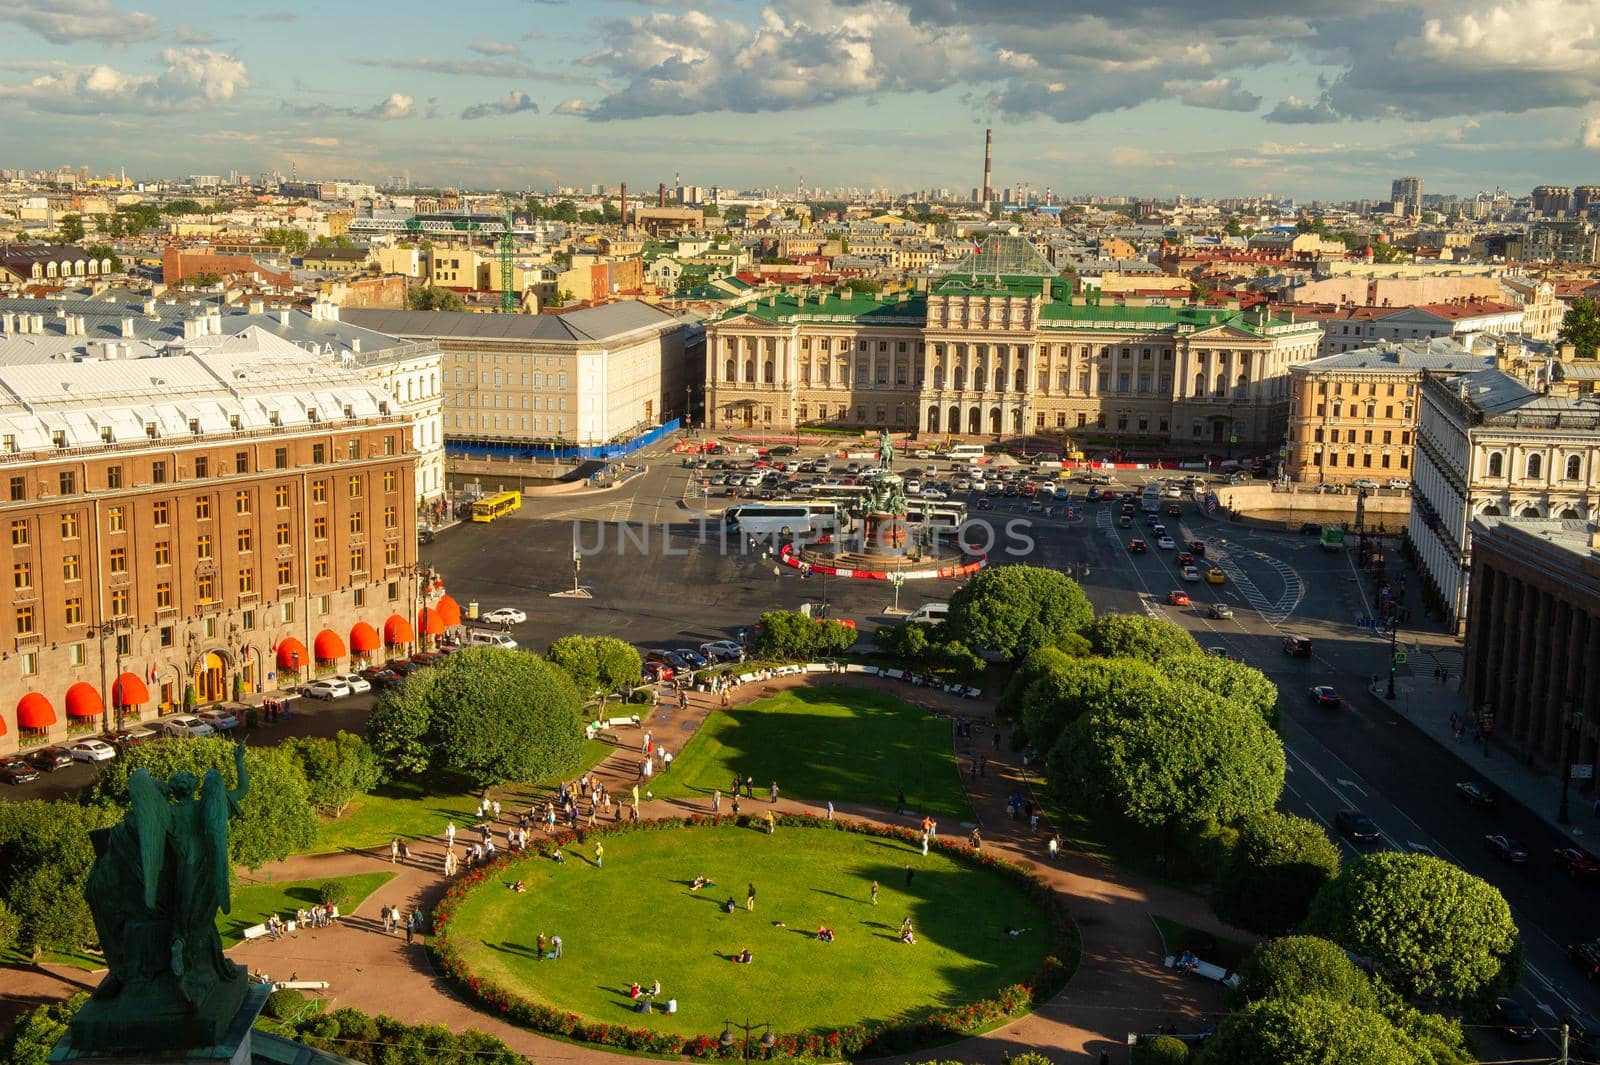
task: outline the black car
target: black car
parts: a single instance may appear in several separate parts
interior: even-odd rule
[[[37,779],[39,775],[37,770],[21,759],[11,758],[0,763],[0,780],[12,785],[20,785]]]
[[[1206,558],[1206,546],[1204,541],[1197,540],[1189,543],[1188,548],[1189,552],[1199,558]]]
[[[1566,1027],[1570,1052],[1577,1055],[1579,1060],[1592,1060],[1600,1050],[1600,1024],[1593,1018],[1583,1014],[1567,1012],[1561,1016],[1561,1023]]]
[[[1567,874],[1575,879],[1593,879],[1600,876],[1600,862],[1589,852],[1577,847],[1564,847],[1555,850],[1554,855],[1557,863]]]
[[[417,541],[419,545],[431,544],[435,538],[434,532],[430,529],[424,528],[420,528],[417,532]]]
[[[1537,1036],[1538,1030],[1534,1020],[1525,1008],[1514,999],[1507,997],[1500,997],[1495,1000],[1492,1011],[1495,1022],[1507,1036],[1519,1041],[1531,1041]]]
[[[1312,654],[1312,642],[1309,638],[1298,636],[1287,636],[1283,641],[1282,645],[1284,653],[1290,657],[1301,658],[1310,658]]]
[[[403,677],[408,676],[420,668],[418,664],[408,659],[402,658],[386,662],[384,668]]]
[[[419,667],[426,667],[435,665],[440,661],[443,656],[433,652],[421,651],[410,656],[410,661]]]
[[[1345,809],[1336,812],[1334,820],[1336,830],[1347,839],[1354,843],[1369,844],[1378,842],[1381,838],[1381,832],[1371,818],[1359,811]]]
[[[1591,940],[1578,943],[1570,944],[1567,948],[1568,955],[1590,981],[1600,978],[1600,945]]]
[[[52,772],[72,765],[73,761],[71,754],[64,747],[54,746],[47,746],[34,751],[26,756],[26,761],[35,768],[45,772]]]
[[[1304,535],[1317,536],[1321,534],[1322,528],[1320,524],[1307,522],[1301,524],[1299,532]]]
[[[991,500],[987,498],[980,498],[975,504],[975,509],[988,511],[993,509],[993,504]]]
[[[767,449],[768,456],[777,456],[781,457],[796,454],[798,449],[791,445],[780,445]]]
[[[1483,809],[1492,809],[1495,804],[1495,796],[1477,783],[1463,780],[1455,785],[1458,794],[1471,805]]]
[[[1504,861],[1515,864],[1525,863],[1529,856],[1527,851],[1511,837],[1501,834],[1491,834],[1484,837],[1485,844],[1494,855]]]

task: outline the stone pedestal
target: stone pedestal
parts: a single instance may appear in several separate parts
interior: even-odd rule
[[[96,1049],[91,1052],[74,1047],[72,1026],[47,1057],[49,1062],[81,1062],[96,1065],[178,1065],[183,1062],[198,1065],[248,1065],[252,1058],[251,1041],[252,1026],[263,1008],[271,989],[266,984],[246,984],[241,1000],[227,1019],[213,1030],[208,1024],[206,1032],[187,1031],[181,1019],[168,1028],[171,1044],[186,1045],[188,1049],[165,1049],[155,1048],[120,1051]],[[74,1020],[74,1024],[96,1025],[95,1002],[91,997]],[[203,1045],[190,1045],[197,1034],[211,1041]],[[139,1044],[149,1047],[149,1043],[139,1040]]]
[[[908,526],[905,516],[888,513],[868,513],[865,517],[865,538],[864,551],[869,554],[894,552],[899,553],[903,550],[908,532]]]

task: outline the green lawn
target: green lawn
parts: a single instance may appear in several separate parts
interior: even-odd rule
[[[769,1021],[781,1032],[824,1030],[855,1022],[904,1020],[977,999],[1032,976],[1053,942],[1049,917],[1018,882],[1003,874],[968,866],[935,851],[925,858],[908,844],[835,830],[780,827],[775,836],[751,829],[687,829],[606,836],[604,869],[593,866],[593,846],[573,846],[563,864],[536,857],[478,888],[455,912],[452,936],[476,974],[594,1020],[645,1026],[686,1035],[719,1032],[726,1018]],[[636,1015],[626,993],[630,981],[659,981],[680,1012]],[[562,935],[565,956],[555,962],[534,959],[538,933]],[[899,922],[909,913],[917,934],[915,946],[898,942]],[[821,923],[835,929],[837,941],[823,944],[812,935]],[[747,947],[754,954],[751,965],[734,965],[725,959]],[[693,894],[688,886],[696,875],[706,875],[714,886]],[[750,882],[758,891],[755,913],[742,908]],[[525,880],[525,895],[508,890],[513,874]],[[869,905],[870,884],[880,881],[879,905]],[[732,895],[739,907],[730,915],[720,905]],[[909,862],[915,873],[909,888],[903,870]]]
[[[105,957],[97,952],[85,951],[70,953],[43,951],[40,959],[43,963],[66,965],[92,972],[106,968]],[[0,968],[21,968],[33,966],[32,958],[24,953],[21,949],[14,947],[0,954]]]
[[[791,690],[725,711],[713,711],[695,736],[675,755],[671,772],[656,774],[651,788],[658,797],[708,795],[715,789],[723,789],[725,807],[732,775],[753,777],[758,796],[776,779],[784,796],[815,801],[854,802],[893,810],[899,788],[904,788],[909,809],[947,819],[969,819],[971,814],[953,754],[950,723],[884,693],[848,687],[808,687]]]
[[[244,929],[263,922],[270,913],[278,913],[280,917],[319,902],[319,887],[328,881],[321,879],[272,883],[243,884],[234,888],[231,898],[231,914],[217,914],[216,922],[225,947],[230,947],[241,940]],[[341,913],[351,913],[365,899],[395,876],[392,872],[375,872],[332,878],[347,885],[351,898],[341,909]]]
[[[397,837],[413,840],[439,835],[452,818],[459,828],[469,826],[481,792],[465,779],[440,772],[424,778],[391,781],[352,803],[340,818],[320,823],[316,852],[368,849],[385,845]],[[492,794],[504,804],[529,804],[538,787],[513,783],[493,789]],[[614,748],[601,740],[586,741],[580,769],[568,776],[575,777],[605,758]]]

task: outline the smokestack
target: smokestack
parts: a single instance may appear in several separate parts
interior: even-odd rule
[[[986,129],[985,137],[984,166],[982,189],[982,206],[987,209],[992,200],[992,129]]]
[[[620,210],[620,225],[625,230],[627,226],[628,218],[628,203],[627,186],[624,181],[620,187],[620,197],[621,201]]]
[[[663,208],[667,207],[666,187],[664,181],[658,184],[658,207]]]

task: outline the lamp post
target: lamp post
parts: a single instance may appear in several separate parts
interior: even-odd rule
[[[1398,621],[1397,615],[1392,615],[1390,623],[1389,672],[1387,686],[1386,698],[1392,700],[1396,698],[1395,682],[1397,667],[1396,659],[1397,647]]]
[[[101,653],[102,667],[107,658],[105,647],[106,638],[114,638],[115,632],[115,625],[109,621],[99,625],[99,631],[101,638]],[[112,674],[111,691],[111,702],[115,704],[120,686],[118,680],[120,676],[120,654],[117,654],[115,664],[115,670]],[[111,710],[103,706],[103,731],[108,734],[113,730],[110,721]],[[117,720],[121,720],[119,711]]]
[[[291,651],[291,659],[296,685],[302,680],[300,668],[300,655],[298,649]]]
[[[762,1028],[764,1033],[758,1042],[764,1051],[770,1051],[777,1042],[770,1030],[771,1026],[770,1022],[748,1023],[740,1024],[725,1020],[725,1027],[719,1038],[720,1045],[724,1047],[732,1047],[736,1041],[733,1030],[738,1029],[744,1034],[743,1049],[743,1061],[750,1061],[750,1036],[755,1029]]]
[[[1561,784],[1560,798],[1557,815],[1557,822],[1564,825],[1569,823],[1569,786],[1572,773],[1571,742],[1577,720],[1573,708],[1573,700],[1569,697],[1563,703],[1562,730]]]

